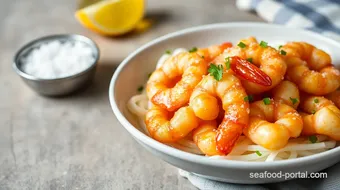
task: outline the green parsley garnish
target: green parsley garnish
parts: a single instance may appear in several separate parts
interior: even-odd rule
[[[294,106],[297,102],[298,103],[299,100],[296,98],[294,98],[290,97],[291,102],[292,100],[292,102]]]
[[[142,92],[144,88],[145,87],[141,86],[137,89],[139,91],[137,92]]]
[[[191,53],[195,52],[199,49],[197,47],[194,47],[188,51]]]
[[[228,70],[230,69],[230,63],[231,65],[230,61],[230,57],[225,58],[226,62],[225,63],[227,71]]]
[[[165,53],[167,54],[171,54],[171,51],[170,50],[166,50]]]
[[[281,55],[286,55],[287,54],[286,51],[282,50],[280,52]]]
[[[149,79],[150,77],[152,74],[153,73],[149,73],[148,76]]]
[[[279,44],[278,49],[280,49],[284,46],[280,45]]]
[[[258,156],[262,156],[262,155],[257,149],[255,152]]]
[[[253,59],[251,58],[247,58],[247,61],[251,63],[252,63]]]
[[[268,45],[268,43],[264,41],[261,41],[259,45],[264,48],[266,48]]]
[[[213,76],[217,81],[220,81],[222,79],[223,73],[223,67],[224,66],[220,65],[217,66],[212,63],[211,63],[209,67],[208,71],[212,77]]]
[[[238,42],[240,43],[236,46],[239,46],[241,48],[245,48],[246,46],[247,45],[242,42]]]
[[[206,58],[202,55],[202,57],[201,55],[202,59]]]
[[[265,105],[269,105],[271,102],[270,98],[266,97],[267,98],[263,98],[263,101]]]
[[[312,114],[315,114],[317,112],[314,110],[312,110]]]
[[[319,101],[316,97],[314,100],[314,103],[319,103]]]
[[[311,135],[313,136],[309,136],[308,138],[311,143],[316,143],[318,139],[317,138],[315,135]]]
[[[244,101],[248,102],[252,102],[253,100],[253,96],[251,95],[249,95],[245,97],[244,100]]]

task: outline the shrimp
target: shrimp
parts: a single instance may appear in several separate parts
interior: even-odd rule
[[[300,96],[298,87],[293,83],[289,81],[283,81],[271,91],[272,96],[274,100],[271,105],[264,105],[262,101],[258,101],[250,105],[250,126],[245,130],[249,137],[251,139],[256,143],[261,145],[269,149],[278,149],[284,147],[288,141],[290,137],[297,137],[301,133],[303,125],[301,117],[297,116],[297,112],[293,109],[297,109],[299,102]],[[276,123],[270,123],[267,121],[260,120],[264,118],[265,119],[270,118],[269,120],[273,121],[276,120]],[[274,135],[272,140],[270,139],[271,135]]]
[[[172,112],[167,111],[159,106],[153,105],[153,107],[147,111],[145,121],[146,126],[152,138],[164,143],[175,142],[183,138],[188,135],[191,131],[197,127],[199,123],[199,119],[195,115],[192,109],[188,106],[178,109],[172,116]]]
[[[199,149],[206,155],[210,156],[219,155],[224,155],[224,153],[220,151],[215,147],[217,147],[216,142],[217,130],[217,124],[216,120],[205,121],[203,120],[197,128],[193,130],[192,136],[194,141]]]
[[[289,69],[287,71],[287,79],[297,84],[300,90],[310,94],[319,95],[324,95],[334,91],[340,86],[340,71],[333,66],[331,62],[331,57],[325,52],[317,48],[310,44],[302,42],[290,42],[283,46],[280,51],[286,51],[286,61]]]
[[[222,53],[226,49],[232,47],[232,43],[228,42],[226,42],[219,45],[214,45],[207,48],[203,48],[198,50],[197,53],[203,57],[201,58],[203,58],[208,62],[212,61],[213,59]]]
[[[262,72],[256,67],[249,63],[245,62],[238,57],[230,57],[230,69],[226,69],[219,80],[210,75],[204,76],[200,83],[195,88],[190,98],[189,105],[193,110],[197,117],[203,120],[213,120],[218,119],[219,113],[224,112],[224,116],[222,122],[218,127],[216,133],[211,133],[207,136],[215,138],[216,144],[215,150],[223,154],[229,154],[242,132],[243,128],[248,124],[249,104],[245,99],[247,95],[239,79],[235,75],[239,76],[242,78],[251,80],[264,85],[270,85],[270,80],[268,76]],[[221,101],[223,111],[221,111],[218,99]],[[211,154],[211,151],[205,152],[203,148],[202,152],[209,154]],[[200,140],[198,140],[196,144],[200,144]],[[246,75],[250,73],[251,77]],[[213,140],[209,140],[211,143]],[[215,134],[215,136],[211,135]]]
[[[197,117],[204,120],[213,120],[217,118],[219,114],[219,107],[217,97],[222,100],[222,106],[225,114],[222,122],[215,132],[210,132],[203,138],[198,138],[197,143],[199,148],[202,148],[200,140],[211,142],[217,142],[213,145],[216,152],[227,154],[231,151],[235,143],[242,132],[242,129],[248,124],[249,104],[244,99],[247,95],[244,90],[239,79],[230,72],[229,73],[225,73],[220,81],[218,81],[209,75],[205,76],[202,80],[196,87],[193,92],[189,103]],[[201,151],[209,155],[214,151],[209,150],[207,153],[204,147]]]
[[[340,140],[340,111],[333,103],[333,102],[321,96],[315,96],[307,95],[301,99],[301,107],[305,113],[301,113],[303,118],[304,124],[302,135],[312,135],[319,134],[326,135],[338,141]]]
[[[248,93],[253,94],[259,94],[265,91],[267,91],[273,88],[277,85],[283,80],[287,67],[286,63],[283,57],[273,48],[268,46],[264,47],[258,44],[255,38],[251,37],[241,41],[244,45],[244,47],[237,46],[230,48],[226,49],[222,55],[216,58],[216,62],[222,62],[229,58],[227,57],[237,56],[245,60],[251,60],[254,65],[259,66],[260,70],[264,72],[267,76],[268,75],[271,81],[271,85],[267,86],[255,83],[252,81],[242,79],[242,84]]]
[[[191,93],[194,88],[201,80],[203,75],[207,74],[207,64],[201,56],[196,53],[183,52],[166,60],[164,64],[151,75],[147,83],[147,95],[153,104],[157,105],[169,111],[174,111],[188,103]]]
[[[299,105],[300,95],[298,87],[293,83],[285,80],[286,81],[283,81],[277,86],[272,90],[272,95],[273,99],[281,103],[283,103],[292,107],[295,109],[297,109],[298,105]]]
[[[298,137],[302,131],[303,125],[303,121],[301,117],[295,109],[289,106],[278,101],[270,100],[270,103],[263,101],[257,101],[250,104],[250,113],[249,126],[243,129],[244,136],[245,135],[255,143],[264,147],[271,150],[276,150],[282,148],[287,144],[290,137]]]
[[[330,100],[340,109],[340,89],[338,89],[338,90],[326,95],[326,98]]]

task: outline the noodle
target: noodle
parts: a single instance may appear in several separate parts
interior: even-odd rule
[[[291,151],[289,156],[288,159],[298,158],[297,157],[297,152],[295,151]]]
[[[127,105],[129,110],[134,114],[140,117],[146,116],[144,115],[146,114],[148,107],[148,103],[147,96],[142,94],[140,95],[136,95],[134,96],[129,100]]]
[[[269,150],[259,145],[254,144],[251,140],[244,136],[241,136],[231,152],[225,156],[211,156],[208,158],[215,159],[237,160],[246,161],[269,162],[273,161],[294,159],[300,157],[308,156],[323,152],[336,146],[336,141],[330,140],[327,136],[321,135],[317,135],[318,143],[312,143],[305,137],[291,138],[286,146],[283,148],[275,151]],[[145,90],[142,94],[136,95],[129,99],[127,106],[128,110],[139,118],[139,124],[145,134],[150,135],[148,131],[144,122],[145,115],[152,102],[149,102]],[[203,154],[196,145],[189,134],[190,138],[186,138],[182,139],[175,143],[165,143],[170,146],[181,150],[187,152],[195,154],[203,155]],[[161,67],[165,61],[165,60],[174,55],[187,51],[187,49],[179,48],[174,50],[172,55],[166,54],[162,55],[157,64],[157,68]]]
[[[265,161],[267,162],[270,161],[274,161],[279,152],[280,151],[274,151],[270,153]]]

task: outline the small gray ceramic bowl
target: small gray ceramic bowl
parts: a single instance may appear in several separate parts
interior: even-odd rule
[[[95,42],[88,38],[84,36],[73,34],[62,34],[60,35],[54,35],[48,36],[34,40],[27,44],[22,47],[16,54],[14,58],[13,68],[16,72],[24,81],[29,87],[38,93],[42,95],[51,96],[57,96],[66,95],[78,90],[88,84],[93,79],[95,72],[97,63],[99,59],[100,54],[99,49]],[[92,48],[94,59],[95,60],[90,67],[85,70],[73,75],[65,77],[53,79],[41,79],[26,73],[21,69],[21,58],[28,55],[33,49],[37,48],[41,45],[45,43],[54,40],[60,40],[61,42],[70,41],[79,41],[85,43]]]
[[[330,150],[310,156],[288,160],[284,160],[269,162],[253,162],[229,160],[220,160],[193,154],[168,146],[153,139],[143,132],[139,124],[138,119],[128,112],[126,106],[129,99],[137,93],[137,88],[146,83],[148,74],[154,70],[158,59],[167,50],[173,50],[180,47],[189,49],[193,47],[206,47],[213,44],[218,44],[222,42],[229,41],[235,44],[241,39],[251,36],[255,36],[258,40],[262,40],[275,47],[289,41],[305,41],[315,45],[329,53],[332,57],[333,62],[339,69],[340,61],[340,55],[338,51],[340,47],[339,43],[312,32],[275,25],[256,23],[229,23],[227,24],[217,24],[197,27],[184,30],[167,35],[152,41],[141,47],[131,54],[119,65],[112,78],[109,90],[109,97],[112,109],[117,118],[123,126],[139,144],[156,156],[173,165],[184,170],[191,172],[203,177],[215,180],[234,183],[251,184],[255,184],[277,182],[286,180],[283,174],[287,173],[291,177],[298,176],[293,173],[304,172],[315,172],[320,171],[340,161],[340,147],[336,147]],[[256,178],[255,172],[262,172],[271,173],[275,172],[276,178]]]

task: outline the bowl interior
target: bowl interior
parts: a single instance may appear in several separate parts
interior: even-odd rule
[[[312,44],[330,54],[333,62],[337,68],[340,68],[340,54],[336,52],[340,49],[340,44],[334,41],[317,34],[311,32],[298,29],[282,27],[283,26],[255,23],[231,23],[227,24],[219,24],[203,26],[195,28],[188,29],[164,36],[149,43],[143,46],[128,56],[121,64],[113,76],[110,86],[110,98],[111,104],[116,115],[122,123],[135,138],[141,138],[140,134],[135,133],[130,127],[132,125],[143,133],[139,125],[137,118],[127,111],[126,104],[130,98],[138,93],[137,89],[141,86],[145,86],[148,76],[155,68],[157,62],[161,55],[167,50],[171,50],[182,47],[189,49],[193,47],[205,47],[214,44],[219,44],[223,42],[231,42],[235,45],[240,39],[252,36],[256,37],[259,41],[263,40],[273,47],[277,47],[289,41],[304,41]],[[305,159],[311,159],[320,155],[326,155],[340,150],[338,147],[320,154],[303,158],[299,158],[294,160]],[[157,144],[159,142],[151,140],[150,142]],[[119,108],[116,111],[115,107]]]

